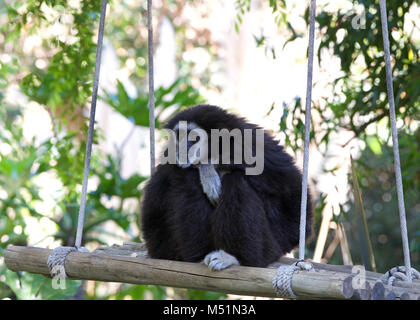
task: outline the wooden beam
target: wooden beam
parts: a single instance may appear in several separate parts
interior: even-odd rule
[[[128,250],[126,246],[117,248],[106,250],[102,249],[92,253],[86,253],[74,252],[69,254],[66,261],[65,269],[70,278],[101,281],[118,282],[137,284],[147,284],[205,290],[252,296],[277,297],[271,283],[276,274],[276,268],[261,268],[234,266],[221,271],[211,271],[204,264],[164,260],[150,259],[140,255],[135,251]],[[296,271],[293,276],[292,288],[298,298],[331,299],[338,299],[349,298],[348,293],[343,290],[344,280],[348,277],[347,273],[324,270],[320,270],[316,272]],[[41,274],[48,275],[49,271],[46,262],[51,250],[47,249],[31,247],[9,246],[5,252],[5,264],[11,271],[24,271]],[[416,294],[416,298],[420,295],[420,291],[416,292],[408,288],[405,292]],[[352,296],[357,297],[353,291]]]

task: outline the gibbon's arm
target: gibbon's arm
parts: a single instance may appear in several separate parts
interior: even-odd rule
[[[145,240],[149,257],[153,258],[170,259],[176,260],[177,258],[174,241],[171,238],[171,234],[168,223],[168,199],[170,187],[169,177],[171,168],[165,165],[159,165],[150,179],[145,188],[143,194],[143,198],[141,204],[141,224],[142,234]]]
[[[211,216],[211,226],[216,249],[221,250],[237,259],[241,265],[256,266],[265,266],[278,254],[279,250],[278,246],[272,235],[262,201],[248,183],[247,178],[242,170],[236,170],[223,176],[222,183],[222,190],[218,205]],[[221,265],[223,265],[223,260],[231,264],[236,264],[233,259],[220,254],[215,256],[214,251],[211,256],[207,260],[218,259]],[[212,263],[217,266],[218,261]],[[219,270],[224,268],[214,268]]]
[[[216,207],[219,202],[219,199],[221,195],[221,179],[224,175],[223,173],[219,175],[214,165],[212,164],[201,164],[197,166],[199,172],[200,178],[200,182],[204,193],[207,197],[211,204]],[[227,253],[223,250],[216,250],[207,254],[202,262],[205,264],[212,270],[221,270],[226,268],[232,265],[239,265],[238,260],[233,256]]]
[[[200,177],[197,168],[182,169],[176,168],[177,172],[176,183],[173,183],[171,193],[173,196],[171,202],[171,229],[174,235],[174,238],[177,244],[181,260],[195,262],[201,261],[207,253],[213,249],[209,221],[211,215],[213,214],[214,208],[204,193],[200,181]]]

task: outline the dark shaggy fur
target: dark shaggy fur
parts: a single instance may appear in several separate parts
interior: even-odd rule
[[[214,208],[203,193],[197,168],[192,167],[184,169],[171,164],[159,165],[145,188],[141,211],[141,226],[150,258],[168,259],[193,262],[202,260],[205,255],[215,250],[221,249],[236,257],[242,265],[263,267],[274,261],[297,246],[299,237],[300,204],[301,196],[301,181],[302,177],[291,156],[284,152],[283,147],[269,135],[265,133],[264,142],[264,170],[262,174],[254,176],[244,174],[245,164],[220,166],[230,171],[222,177],[222,190],[218,205]],[[210,129],[259,128],[243,119],[218,107],[206,105],[200,105],[180,112],[169,121],[166,127],[171,129],[181,120],[194,122],[210,134]],[[312,222],[312,208],[311,197],[308,191],[308,201],[306,235],[310,238]]]

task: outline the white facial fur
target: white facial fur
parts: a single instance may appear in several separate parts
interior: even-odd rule
[[[180,154],[179,156],[180,146],[182,144],[186,145],[188,139],[188,135],[187,132],[183,132],[182,134],[178,134],[180,140],[176,139],[176,157],[177,163],[179,167],[186,168],[190,166],[197,160],[193,157],[187,156],[188,150],[183,150],[182,153],[184,157],[184,158],[181,164],[180,161]],[[192,122],[188,122],[186,128],[180,128],[180,123],[176,124],[176,125],[173,129],[174,131],[183,130],[188,131],[201,129],[196,123]]]

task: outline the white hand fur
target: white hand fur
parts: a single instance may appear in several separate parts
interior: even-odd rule
[[[200,180],[202,187],[203,191],[206,195],[210,202],[215,206],[217,205],[221,192],[221,179],[218,174],[213,164],[202,164],[198,166],[200,176]]]
[[[237,259],[233,256],[229,254],[222,250],[219,250],[211,252],[210,253],[206,255],[203,261],[211,270],[217,270],[217,271],[225,269],[230,266],[235,265],[240,265]]]

